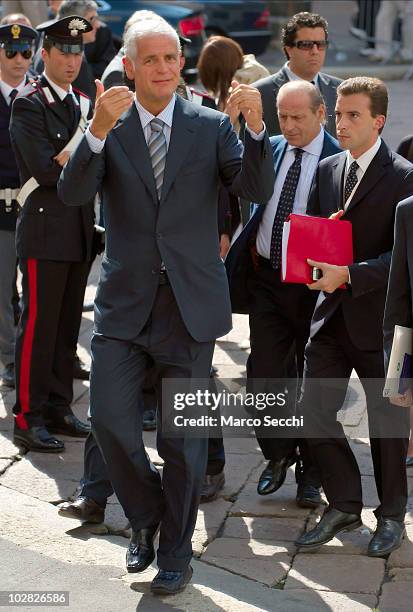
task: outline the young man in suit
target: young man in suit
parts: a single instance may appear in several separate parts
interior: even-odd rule
[[[337,141],[324,131],[325,105],[318,88],[306,81],[292,81],[281,86],[277,99],[277,113],[283,135],[270,138],[276,175],[272,197],[265,207],[257,207],[253,216],[230,250],[225,264],[229,275],[233,312],[249,313],[251,352],[247,363],[248,385],[253,391],[260,385],[260,392],[280,392],[283,388],[289,361],[293,355],[298,377],[302,377],[305,345],[309,337],[310,323],[317,296],[301,285],[281,283],[280,258],[276,251],[280,252],[282,235],[279,231],[290,212],[305,214],[311,184],[319,160],[340,151]],[[309,456],[305,440],[299,441],[300,459],[296,454],[297,440],[294,432],[285,432],[283,437],[277,436],[277,432],[261,426],[256,431],[257,438],[268,464],[261,475],[257,489],[259,495],[274,493],[284,483],[288,466],[298,461],[296,472],[298,485],[297,502],[302,507],[316,507],[321,501],[318,489],[320,485],[318,473]],[[296,387],[290,389],[287,412],[294,412],[296,400]],[[286,199],[285,190],[292,180],[290,174],[297,170],[293,194]],[[284,415],[284,409],[267,407],[266,412],[274,417]]]
[[[263,104],[264,121],[270,135],[280,134],[281,130],[276,110],[276,100],[280,87],[287,82],[297,80],[303,80],[314,83],[319,89],[325,101],[326,107],[326,129],[331,135],[336,136],[334,112],[336,97],[336,90],[341,80],[325,73],[321,72],[328,46],[328,25],[325,19],[320,15],[306,12],[302,12],[292,16],[282,30],[281,35],[281,44],[284,50],[287,60],[283,67],[276,73],[260,80],[253,84],[261,92]]]
[[[92,28],[82,17],[74,15],[46,26],[42,54],[46,70],[39,79],[28,85],[14,101],[10,128],[11,138],[23,186],[18,198],[22,208],[17,221],[16,238],[17,253],[22,271],[23,307],[16,339],[16,392],[14,442],[32,451],[47,452],[61,452],[65,445],[51,434],[55,433],[85,438],[91,428],[75,417],[70,406],[73,396],[73,365],[81,319],[83,300],[92,248],[94,225],[93,199],[80,211],[68,210],[58,196],[56,184],[63,166],[71,153],[66,149],[77,130],[82,114],[84,121],[90,110],[90,100],[80,92],[74,92],[71,85],[79,70],[83,51],[82,32]]]
[[[183,590],[191,577],[191,543],[207,459],[207,440],[196,437],[169,438],[158,431],[158,449],[165,462],[162,486],[159,473],[146,456],[139,430],[138,396],[150,357],[162,378],[202,378],[208,386],[214,341],[231,328],[231,312],[225,269],[219,255],[217,220],[218,177],[231,190],[250,199],[266,202],[272,189],[274,175],[269,142],[262,120],[260,92],[249,86],[238,86],[231,96],[246,118],[247,130],[244,153],[227,116],[174,96],[183,63],[177,34],[163,19],[140,21],[129,28],[125,38],[125,65],[127,77],[135,81],[135,96],[125,87],[114,87],[105,92],[98,81],[96,111],[88,131],[64,169],[59,192],[67,205],[75,207],[85,203],[100,189],[105,203],[106,251],[95,306],[96,331],[92,341],[91,406],[92,429],[105,458],[112,484],[132,527],[132,538],[127,554],[127,570],[140,573],[154,560],[154,537],[160,525],[159,570],[150,587],[154,593],[165,594]],[[168,407],[159,400],[160,415]]]
[[[329,541],[340,531],[353,529],[361,525],[362,495],[360,471],[341,424],[336,419],[336,414],[343,403],[352,369],[356,370],[366,394],[371,448],[376,484],[380,505],[376,510],[377,528],[368,548],[368,555],[376,557],[385,556],[400,546],[404,533],[404,518],[407,496],[405,461],[408,438],[407,414],[390,409],[382,395],[384,374],[382,325],[393,238],[394,217],[397,203],[413,192],[413,166],[388,148],[379,136],[386,121],[388,98],[387,89],[380,80],[366,77],[356,77],[344,81],[337,89],[336,121],[339,142],[346,151],[320,162],[309,203],[308,213],[346,219],[352,223],[354,262],[351,266],[337,266],[309,260],[309,264],[321,268],[322,278],[309,287],[320,292],[311,325],[310,339],[305,351],[304,390],[302,406],[309,445],[320,469],[322,485],[330,505],[316,527],[299,538],[297,544],[302,550],[314,548]]]
[[[14,354],[16,329],[12,299],[15,283],[17,260],[15,242],[15,230],[19,207],[16,199],[20,184],[19,172],[10,141],[9,126],[13,100],[25,87],[28,82],[27,72],[30,64],[37,32],[32,28],[16,22],[0,26],[0,159],[1,163],[0,180],[0,361],[5,368],[1,376],[2,384],[14,388],[15,382]]]

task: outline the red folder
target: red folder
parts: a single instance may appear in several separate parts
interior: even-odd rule
[[[313,282],[311,266],[307,263],[307,259],[312,259],[316,261],[337,265],[349,265],[353,263],[352,226],[349,221],[341,220],[334,220],[297,214],[290,214],[289,218],[284,224],[282,242],[282,260],[281,273],[283,282],[309,284]]]

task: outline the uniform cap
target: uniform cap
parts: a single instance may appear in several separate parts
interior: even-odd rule
[[[31,49],[34,41],[37,37],[37,33],[36,30],[28,26],[22,24],[14,23],[0,26],[0,47],[3,48],[14,51],[23,51],[27,49]]]
[[[40,25],[37,30],[44,33],[45,40],[49,40],[52,44],[65,53],[80,53],[83,49],[83,40],[82,35],[94,29],[89,22],[83,17],[77,15],[73,15],[57,20],[53,20]]]

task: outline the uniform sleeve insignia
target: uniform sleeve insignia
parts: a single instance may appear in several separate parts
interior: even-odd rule
[[[13,39],[19,39],[20,34],[21,30],[20,26],[17,24],[13,24],[11,28],[11,33],[13,37]]]
[[[71,36],[76,37],[79,35],[79,30],[81,33],[81,31],[85,30],[87,26],[85,22],[82,20],[77,18],[73,18],[70,22],[69,21],[68,28],[70,31]]]

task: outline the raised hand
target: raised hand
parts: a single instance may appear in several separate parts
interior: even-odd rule
[[[91,134],[100,140],[104,140],[109,132],[114,126],[122,114],[129,109],[133,101],[133,93],[125,86],[119,86],[113,87],[105,91],[101,80],[95,80],[96,86],[96,98],[94,114],[90,127]]]
[[[231,84],[232,91],[227,101],[227,107],[229,107],[233,113],[237,112],[243,114],[248,128],[257,134],[261,132],[264,126],[262,119],[263,114],[261,96],[260,92],[254,87],[250,85],[240,84],[234,80]]]

